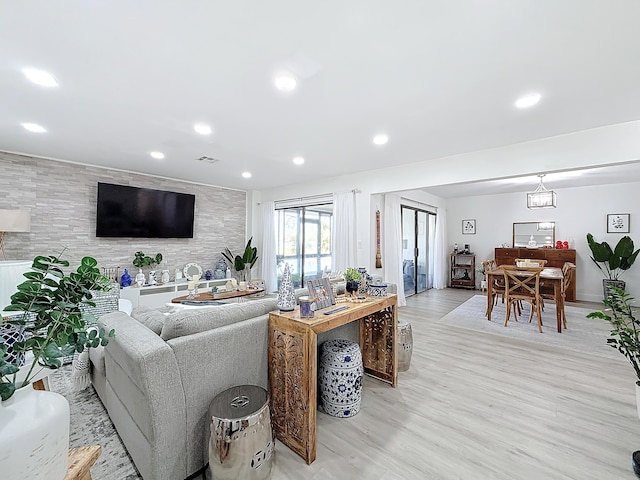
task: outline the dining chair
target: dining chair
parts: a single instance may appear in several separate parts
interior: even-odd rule
[[[540,275],[543,269],[542,267],[527,267],[503,266],[505,289],[505,299],[506,309],[504,326],[506,327],[510,318],[512,307],[515,320],[517,321],[518,310],[519,306],[522,302],[528,302],[531,306],[531,311],[529,320],[531,321],[535,312],[537,316],[539,332],[543,334],[541,312],[540,279]]]
[[[571,262],[565,262],[562,268],[563,279],[561,285],[561,294],[563,298],[561,315],[562,315],[563,328],[567,328],[566,320],[566,316],[564,308],[564,301],[566,298],[566,294],[573,281],[575,281],[576,265]],[[545,290],[541,289],[541,295],[543,299],[543,303],[542,307],[544,308],[544,299],[552,300],[557,303],[553,289]]]
[[[492,300],[493,305],[497,305],[498,301],[498,298],[502,298],[504,304],[504,283],[503,279],[496,279],[494,278],[492,286]],[[495,259],[491,259],[482,262],[484,272],[488,272],[497,268],[497,264]]]

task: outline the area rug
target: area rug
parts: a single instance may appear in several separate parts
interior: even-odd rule
[[[70,405],[70,447],[75,448],[84,446],[97,445],[102,446],[102,452],[97,461],[91,469],[92,477],[97,480],[105,479],[122,480],[136,480],[140,478],[110,419],[92,386],[80,391],[74,390],[73,370],[71,365],[66,365],[49,376],[49,386],[50,390],[63,395],[68,401]]]
[[[563,329],[562,333],[557,333],[555,304],[549,302],[545,302],[545,309],[542,316],[543,322],[543,334],[539,333],[535,315],[533,321],[529,323],[530,304],[525,304],[523,314],[516,323],[511,316],[507,327],[504,326],[505,314],[505,305],[499,302],[492,310],[492,321],[488,321],[485,315],[487,300],[486,296],[476,295],[436,322],[451,326],[468,329],[500,336],[515,338],[530,342],[559,347],[565,349],[615,359],[622,359],[621,354],[611,347],[607,345],[606,340],[610,333],[609,325],[605,320],[585,318],[587,314],[594,310],[568,305],[564,305],[567,318],[567,330]]]

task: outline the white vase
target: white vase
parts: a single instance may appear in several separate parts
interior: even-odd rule
[[[638,383],[635,384],[636,398],[637,414],[640,420],[640,385],[638,385]]]
[[[70,413],[68,401],[62,396],[53,392],[36,390],[30,385],[17,390],[12,397],[5,401],[0,402],[0,470],[3,478],[11,479],[50,480],[62,480],[66,476],[68,459]]]

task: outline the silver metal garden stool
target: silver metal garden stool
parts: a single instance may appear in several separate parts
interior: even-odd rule
[[[259,386],[243,385],[230,388],[217,395],[209,406],[210,436],[208,440],[208,451],[209,465],[206,471],[208,480],[235,480],[239,479],[256,480],[269,479],[271,475],[272,457],[274,453],[274,440],[272,432],[269,409],[269,399],[267,391]]]

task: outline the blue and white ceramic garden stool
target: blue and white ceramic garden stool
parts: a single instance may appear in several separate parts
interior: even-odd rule
[[[409,369],[410,365],[413,347],[413,342],[411,324],[403,320],[399,320],[398,323],[397,342],[398,350],[398,371],[406,371]]]
[[[339,339],[324,342],[321,346],[321,358],[318,372],[320,393],[320,404],[325,413],[336,417],[345,418],[355,416],[360,410],[363,371],[362,357],[359,344],[346,340]]]

